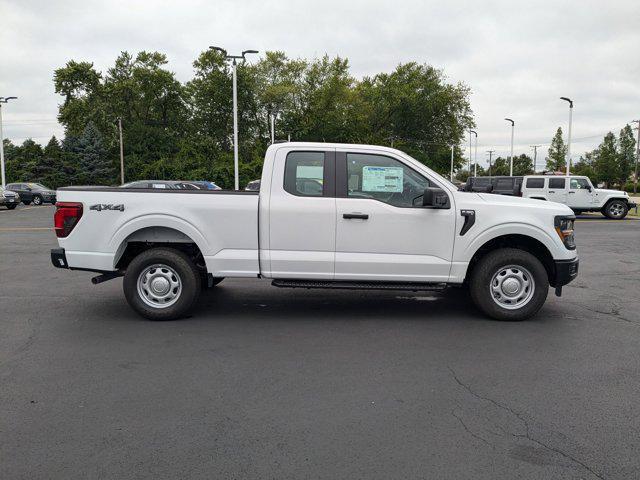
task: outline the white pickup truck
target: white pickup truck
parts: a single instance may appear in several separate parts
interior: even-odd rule
[[[50,253],[55,267],[98,272],[93,284],[124,275],[123,291],[131,307],[147,319],[162,320],[179,318],[196,302],[202,287],[216,285],[225,277],[267,278],[277,287],[362,289],[441,290],[449,286],[467,286],[475,304],[488,316],[503,320],[522,320],[535,314],[543,305],[551,285],[560,296],[562,287],[578,274],[578,259],[573,234],[574,215],[569,207],[556,203],[513,197],[463,192],[424,165],[399,150],[377,146],[318,143],[283,143],[270,146],[266,153],[259,192],[212,190],[157,190],[98,187],[66,187],[58,190],[54,221],[59,247]]]

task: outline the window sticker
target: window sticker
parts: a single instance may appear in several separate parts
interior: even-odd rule
[[[403,174],[404,172],[402,167],[391,167],[369,166],[364,166],[362,176],[362,191],[367,192],[403,192]]]
[[[323,181],[323,166],[298,165],[296,169],[296,178],[301,179],[303,178],[308,179],[314,179],[319,181]]]

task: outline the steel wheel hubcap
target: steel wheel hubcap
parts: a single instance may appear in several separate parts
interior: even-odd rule
[[[154,264],[144,269],[140,274],[137,281],[138,294],[145,304],[154,308],[166,308],[174,304],[179,299],[182,289],[182,285],[180,277],[174,269],[164,264]]]
[[[501,307],[507,309],[516,309],[521,308],[527,304],[533,296],[535,289],[535,282],[530,272],[523,267],[515,265],[509,265],[498,269],[492,278],[490,286],[490,293],[495,303]]]

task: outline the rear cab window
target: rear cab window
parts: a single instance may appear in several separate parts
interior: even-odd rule
[[[292,195],[301,196],[317,197],[324,196],[328,191],[325,180],[326,173],[325,164],[325,152],[309,152],[295,151],[289,153],[286,158],[284,180],[284,190]]]
[[[553,178],[549,179],[549,188],[552,189],[565,189],[566,183],[566,179],[564,178]]]

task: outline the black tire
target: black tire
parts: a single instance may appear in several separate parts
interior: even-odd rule
[[[610,200],[603,208],[601,213],[609,219],[620,220],[625,218],[628,212],[628,205],[626,201],[617,199]]]
[[[503,248],[491,252],[480,259],[471,273],[470,284],[470,291],[472,299],[476,306],[487,315],[497,320],[508,321],[520,321],[529,318],[538,312],[546,300],[549,288],[549,282],[547,272],[543,264],[532,254],[523,250],[512,248]],[[518,272],[518,268],[522,269],[519,274],[529,279],[531,294],[528,293],[523,282],[522,296],[529,299],[516,309],[517,301],[510,307],[502,306],[493,291],[493,284],[494,276],[499,276],[502,271],[511,271],[510,266],[516,267],[513,271]],[[511,274],[507,272],[506,276],[497,278],[508,278]],[[505,295],[502,304],[509,301]]]
[[[123,283],[123,290],[128,303],[136,312],[147,319],[159,321],[176,319],[181,317],[189,311],[196,302],[199,296],[201,288],[201,277],[196,267],[190,258],[182,252],[171,248],[154,248],[141,253],[133,259],[127,268]],[[162,306],[160,302],[154,306],[149,304],[151,298],[146,294],[147,302],[143,299],[138,287],[138,278],[149,269],[153,270],[153,265],[161,265],[169,268],[174,271],[169,273],[170,278],[177,274],[180,285],[176,299],[170,306]],[[163,269],[159,266],[158,271]]]
[[[7,205],[7,209],[10,210],[11,210],[15,209],[17,205],[15,204],[11,205]]]
[[[39,195],[34,195],[32,201],[34,205],[39,206],[43,204],[43,200],[41,196]]]
[[[25,200],[21,202],[26,206],[30,205],[31,201],[28,201]]]

